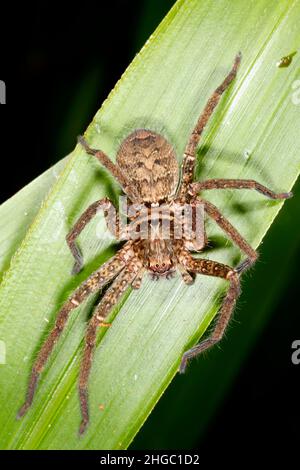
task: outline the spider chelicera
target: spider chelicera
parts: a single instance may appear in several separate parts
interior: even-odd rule
[[[254,180],[226,179],[212,179],[200,182],[193,182],[193,176],[196,158],[196,149],[203,131],[222,95],[236,76],[242,55],[238,53],[230,72],[209,99],[189,139],[184,154],[180,182],[177,160],[172,146],[163,136],[146,129],[135,130],[121,144],[115,164],[100,150],[91,149],[83,137],[79,137],[79,141],[88,153],[95,156],[110,172],[118,182],[132,205],[143,206],[150,212],[162,206],[169,208],[171,236],[166,238],[157,230],[155,237],[143,238],[135,231],[135,237],[128,236],[126,241],[113,258],[104,264],[76,289],[63,306],[58,315],[54,326],[39,352],[32,369],[25,402],[18,414],[19,419],[24,415],[32,403],[38,379],[53,348],[66,324],[70,312],[79,306],[91,293],[99,291],[103,286],[113,281],[95,310],[87,328],[84,351],[79,378],[79,393],[82,419],[79,432],[83,434],[89,422],[87,385],[95,347],[97,327],[110,325],[104,320],[128,287],[139,288],[145,271],[151,272],[153,278],[166,277],[178,270],[186,284],[191,284],[195,273],[222,278],[228,281],[229,286],[213,330],[210,336],[183,354],[179,372],[183,373],[189,360],[221,340],[230,318],[240,291],[240,275],[257,260],[257,253],[213,204],[198,196],[202,190],[219,189],[253,189],[272,199],[285,199],[291,197],[292,193],[281,193],[277,194]],[[206,215],[212,218],[245,254],[247,258],[234,268],[209,259],[194,258],[190,253],[202,251],[205,247],[206,237],[204,228],[201,244],[193,230],[188,237],[184,232],[180,239],[173,237],[174,226],[183,222],[176,220],[175,206],[189,205],[193,218],[200,203]],[[67,242],[75,260],[73,274],[78,273],[82,267],[83,261],[81,253],[75,240],[99,209],[104,211],[108,227],[118,240],[123,240],[118,217],[113,224],[109,214],[113,204],[106,198],[95,202],[84,212],[67,236]],[[128,218],[135,224],[135,229],[139,224],[139,210],[136,215]]]

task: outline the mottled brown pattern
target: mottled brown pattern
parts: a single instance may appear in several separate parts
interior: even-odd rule
[[[111,324],[104,321],[129,286],[136,289],[140,288],[143,276],[146,271],[155,279],[167,278],[179,272],[184,282],[189,285],[193,282],[195,275],[199,274],[222,278],[230,284],[223,302],[214,328],[210,336],[183,354],[179,371],[183,373],[189,360],[222,339],[239,294],[239,277],[257,258],[257,253],[215,206],[198,195],[202,190],[217,189],[255,189],[264,195],[273,199],[284,199],[290,197],[292,193],[281,193],[277,194],[253,180],[217,179],[193,183],[193,177],[197,146],[203,131],[221,96],[236,76],[241,57],[238,53],[231,70],[221,85],[214,91],[198,121],[187,144],[183,160],[181,181],[179,183],[179,171],[174,151],[170,143],[162,136],[152,131],[144,129],[135,130],[123,142],[117,154],[116,165],[101,150],[91,149],[85,139],[80,136],[79,141],[88,153],[95,156],[112,174],[118,182],[129,199],[128,224],[121,228],[119,219],[112,220],[113,205],[107,198],[94,202],[82,215],[69,233],[66,239],[75,261],[72,273],[76,273],[82,268],[83,262],[81,252],[76,244],[76,239],[98,210],[103,209],[108,227],[118,240],[128,240],[112,259],[106,263],[79,286],[62,307],[58,315],[54,326],[39,352],[33,366],[28,386],[26,400],[17,417],[23,416],[32,403],[39,376],[72,311],[76,308],[93,292],[99,291],[105,285],[112,282],[96,309],[87,328],[84,350],[79,379],[79,394],[82,418],[80,434],[84,433],[89,421],[87,384],[96,342],[97,327],[107,327]],[[207,216],[213,219],[246,255],[246,259],[234,268],[215,261],[202,258],[194,258],[190,252],[204,251],[207,239],[205,229],[201,227],[200,235],[196,223],[196,210],[201,204]],[[191,223],[186,232],[182,209],[184,205],[190,209]],[[178,237],[178,229],[182,230],[182,236]],[[164,230],[167,221],[169,233]]]
[[[177,187],[179,175],[178,166],[175,153],[172,147],[164,137],[152,131],[143,129],[139,129],[130,134],[122,143],[117,155],[117,163],[133,186],[137,189],[140,200],[145,203],[154,203],[167,200],[173,195]]]

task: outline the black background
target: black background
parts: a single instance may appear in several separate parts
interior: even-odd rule
[[[113,2],[86,1],[80,7],[68,2],[34,2],[12,6],[6,5],[6,13],[1,20],[1,80],[6,81],[7,95],[7,106],[1,110],[2,148],[2,166],[5,154],[6,175],[14,174],[8,182],[6,178],[0,192],[2,202],[73,149],[76,139],[76,135],[84,130],[102,102],[139,49],[135,49],[137,24],[141,13],[143,2],[122,0]],[[99,77],[101,85],[95,89],[93,99],[87,98],[88,104],[75,103],[81,84],[91,75]],[[71,112],[77,116],[70,124],[70,135],[63,135],[65,122]],[[30,146],[30,152],[23,153],[25,143]],[[80,113],[84,107],[84,116]]]
[[[26,2],[26,5],[12,4],[2,5],[0,39],[0,66],[1,80],[6,81],[7,97],[7,107],[1,107],[1,130],[2,164],[5,156],[6,175],[13,174],[13,178],[2,182],[0,203],[5,200],[74,148],[77,134],[84,131],[101,104],[145,41],[173,4],[172,0],[161,2],[154,0],[154,9],[146,8],[149,2],[141,0],[118,0],[113,2],[87,1],[80,6],[70,2]],[[140,18],[150,11],[140,27]],[[31,148],[24,154],[24,144]]]
[[[132,59],[172,5],[172,1],[154,2],[148,18],[143,18],[147,2],[135,0],[107,2],[85,1],[81,7],[66,3],[43,2],[21,5],[2,6],[0,41],[1,52],[0,69],[0,79],[6,81],[7,93],[7,104],[0,107],[1,129],[1,203],[73,149],[77,134],[84,131],[102,102]],[[291,341],[300,338],[298,307],[298,274],[297,269],[273,315],[271,321],[239,375],[234,385],[204,436],[197,442],[197,448],[202,452],[212,456],[214,452],[230,452],[237,448],[250,453],[253,445],[275,450],[279,448],[288,450],[299,444],[299,382],[300,368],[291,364]],[[184,429],[178,428],[173,433],[185,433]],[[86,95],[85,85],[93,91]],[[151,441],[148,437],[147,447],[151,449]],[[283,321],[282,314],[289,316]]]

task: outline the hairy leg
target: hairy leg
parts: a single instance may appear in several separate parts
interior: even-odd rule
[[[179,197],[183,198],[187,193],[189,185],[192,183],[196,156],[196,149],[204,129],[215,108],[219,102],[222,95],[229,86],[236,76],[241,60],[241,54],[239,53],[235,58],[235,60],[231,70],[222,83],[213,93],[209,99],[203,111],[198,120],[189,140],[184,153],[182,169],[182,178],[179,193]]]
[[[114,177],[119,183],[123,190],[133,202],[138,202],[139,199],[136,190],[132,186],[119,167],[111,161],[109,157],[105,153],[100,150],[94,149],[91,148],[86,141],[83,136],[79,136],[78,141],[84,148],[88,154],[95,156],[99,161]]]
[[[89,421],[88,402],[88,394],[87,385],[92,363],[93,353],[95,348],[96,342],[97,327],[101,325],[107,326],[105,325],[104,320],[130,284],[132,284],[142,268],[141,262],[137,258],[129,262],[108,290],[96,309],[90,322],[86,333],[84,353],[81,365],[79,380],[79,393],[82,419],[79,432],[81,436],[85,431]]]
[[[216,206],[205,200],[201,200],[204,205],[205,212],[214,220],[231,239],[247,256],[246,260],[240,263],[235,269],[239,274],[254,264],[258,257],[258,254],[241,235],[233,225],[224,217]]]
[[[133,289],[139,289],[141,286],[142,281],[144,274],[146,270],[144,267],[141,267],[141,268],[136,276],[133,281],[131,285]]]
[[[240,292],[240,285],[238,272],[229,266],[211,260],[199,259],[194,259],[186,250],[182,250],[178,256],[180,262],[185,268],[192,272],[206,275],[219,277],[227,280],[230,284],[219,313],[215,326],[211,335],[189,350],[184,353],[182,359],[180,367],[180,374],[185,371],[188,361],[212,346],[221,340],[231,317],[234,307]]]
[[[232,179],[212,179],[207,181],[199,182],[195,182],[190,185],[189,191],[190,195],[196,196],[200,191],[214,189],[248,189],[255,190],[267,197],[274,199],[286,199],[292,197],[293,194],[291,192],[281,193],[276,193],[271,190],[263,185],[254,180]]]
[[[117,275],[122,270],[129,259],[133,257],[133,253],[131,250],[131,244],[129,243],[118,252],[118,254],[106,263],[98,270],[91,275],[84,283],[80,285],[63,306],[58,315],[54,326],[40,350],[32,368],[26,396],[26,400],[19,412],[17,417],[20,418],[24,415],[32,403],[38,379],[51,353],[63,330],[70,314],[77,307],[92,293],[98,290],[105,285]]]
[[[82,254],[80,250],[75,241],[82,231],[91,220],[97,213],[98,210],[103,210],[106,220],[107,226],[116,238],[118,238],[119,225],[119,221],[116,209],[112,203],[108,198],[104,198],[91,204],[80,217],[68,234],[66,238],[67,243],[75,260],[74,266],[72,270],[72,274],[76,274],[82,269],[83,263],[83,259]]]

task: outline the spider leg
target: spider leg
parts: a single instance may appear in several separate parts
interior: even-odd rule
[[[274,199],[286,199],[292,197],[292,192],[280,193],[276,193],[271,190],[263,185],[254,180],[232,179],[212,179],[205,181],[192,183],[190,186],[189,193],[192,195],[197,195],[200,191],[204,190],[217,189],[250,189],[255,190],[267,197]]]
[[[136,192],[130,183],[128,179],[117,165],[113,163],[107,155],[103,151],[91,148],[86,141],[83,136],[78,136],[78,141],[84,148],[88,154],[95,156],[98,160],[113,176],[119,183],[123,190],[129,197],[133,201],[138,202],[138,196]]]
[[[240,292],[239,275],[237,271],[229,266],[214,261],[203,259],[195,259],[185,250],[182,249],[178,257],[180,262],[185,268],[192,272],[212,276],[220,277],[229,281],[229,288],[223,302],[212,334],[206,339],[187,351],[183,354],[180,366],[180,374],[185,371],[188,361],[212,346],[221,340],[231,317],[234,307]]]
[[[66,240],[68,245],[75,260],[75,263],[72,270],[72,274],[76,274],[82,269],[83,263],[83,258],[80,250],[75,241],[82,231],[91,220],[97,213],[98,210],[103,210],[108,228],[116,238],[118,238],[119,230],[119,219],[115,208],[111,201],[106,197],[91,204],[80,217],[68,234],[67,233]]]
[[[242,262],[235,268],[236,272],[240,273],[244,271],[248,268],[253,264],[254,264],[258,257],[258,254],[251,246],[242,236],[232,224],[224,217],[216,206],[211,203],[207,201],[202,199],[202,203],[204,204],[204,209],[207,214],[214,220],[231,239],[247,256],[246,260]]]
[[[125,267],[105,294],[95,311],[87,329],[84,352],[80,370],[79,381],[79,395],[82,419],[79,430],[80,436],[84,433],[89,422],[88,401],[88,394],[87,385],[92,363],[93,355],[96,343],[97,327],[101,325],[116,303],[126,290],[130,284],[132,284],[142,268],[141,262],[137,259],[132,259]]]
[[[132,283],[131,285],[133,289],[139,289],[141,286],[142,280],[146,269],[143,266],[139,271]]]
[[[179,197],[184,197],[187,193],[189,184],[192,182],[196,156],[196,149],[204,129],[215,108],[219,102],[222,95],[229,86],[236,76],[241,60],[241,52],[235,58],[234,63],[231,70],[222,83],[213,93],[207,102],[203,111],[199,118],[187,144],[184,154],[182,168],[182,176],[181,185],[179,191]]]
[[[106,263],[98,270],[91,275],[85,282],[81,284],[65,303],[59,313],[54,326],[40,350],[32,368],[31,375],[29,381],[25,402],[19,411],[17,418],[21,418],[26,412],[31,405],[33,400],[38,380],[41,373],[51,353],[63,330],[70,314],[77,307],[92,293],[98,290],[111,280],[123,269],[129,258],[134,256],[129,242],[119,252],[119,253]]]

